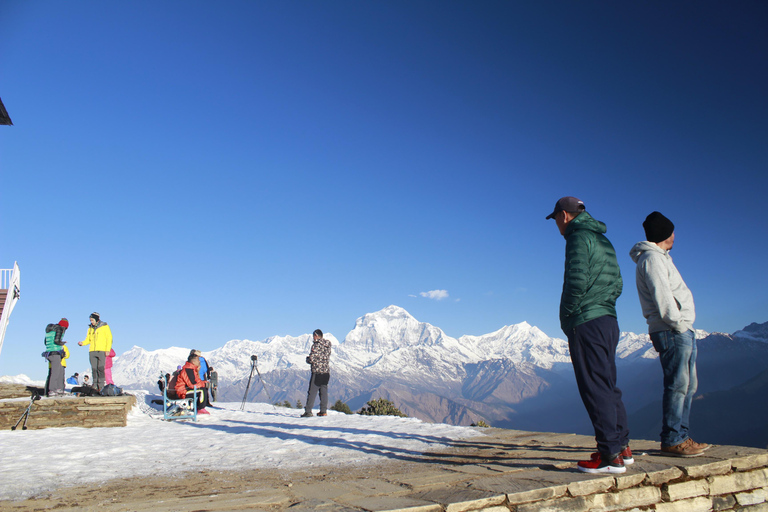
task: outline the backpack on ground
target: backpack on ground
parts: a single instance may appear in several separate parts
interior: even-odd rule
[[[122,388],[118,387],[113,384],[106,384],[101,391],[101,396],[119,396],[123,394]]]

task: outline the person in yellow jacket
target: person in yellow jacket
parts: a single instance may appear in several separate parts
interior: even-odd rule
[[[86,339],[78,343],[79,346],[90,345],[89,352],[89,357],[92,368],[93,386],[99,391],[105,386],[105,366],[107,354],[111,351],[112,345],[112,334],[110,328],[106,322],[101,321],[99,313],[95,312],[89,316],[90,325],[87,334]]]

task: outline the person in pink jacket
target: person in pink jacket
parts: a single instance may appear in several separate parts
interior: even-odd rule
[[[105,378],[106,384],[114,384],[112,378],[112,374],[113,358],[117,355],[112,347],[106,357],[105,366]]]

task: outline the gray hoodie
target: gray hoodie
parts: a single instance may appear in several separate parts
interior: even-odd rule
[[[661,249],[657,244],[647,241],[637,242],[630,252],[631,259],[637,264],[636,273],[636,284],[643,314],[649,326],[649,333],[670,330],[677,332],[684,332],[693,328],[695,317],[695,309],[692,295],[674,264],[668,251]]]

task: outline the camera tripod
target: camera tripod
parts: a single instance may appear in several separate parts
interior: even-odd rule
[[[32,406],[34,402],[41,399],[41,397],[38,393],[33,391],[31,397],[30,402],[22,415],[13,427],[11,427],[11,430],[15,430],[22,421],[23,420],[22,430],[27,430],[27,422]]]
[[[272,400],[271,397],[266,387],[266,385],[257,367],[257,356],[252,354],[251,359],[251,370],[240,409],[242,411],[244,410],[251,383],[252,378],[255,370],[263,387],[268,396],[271,404]]]

